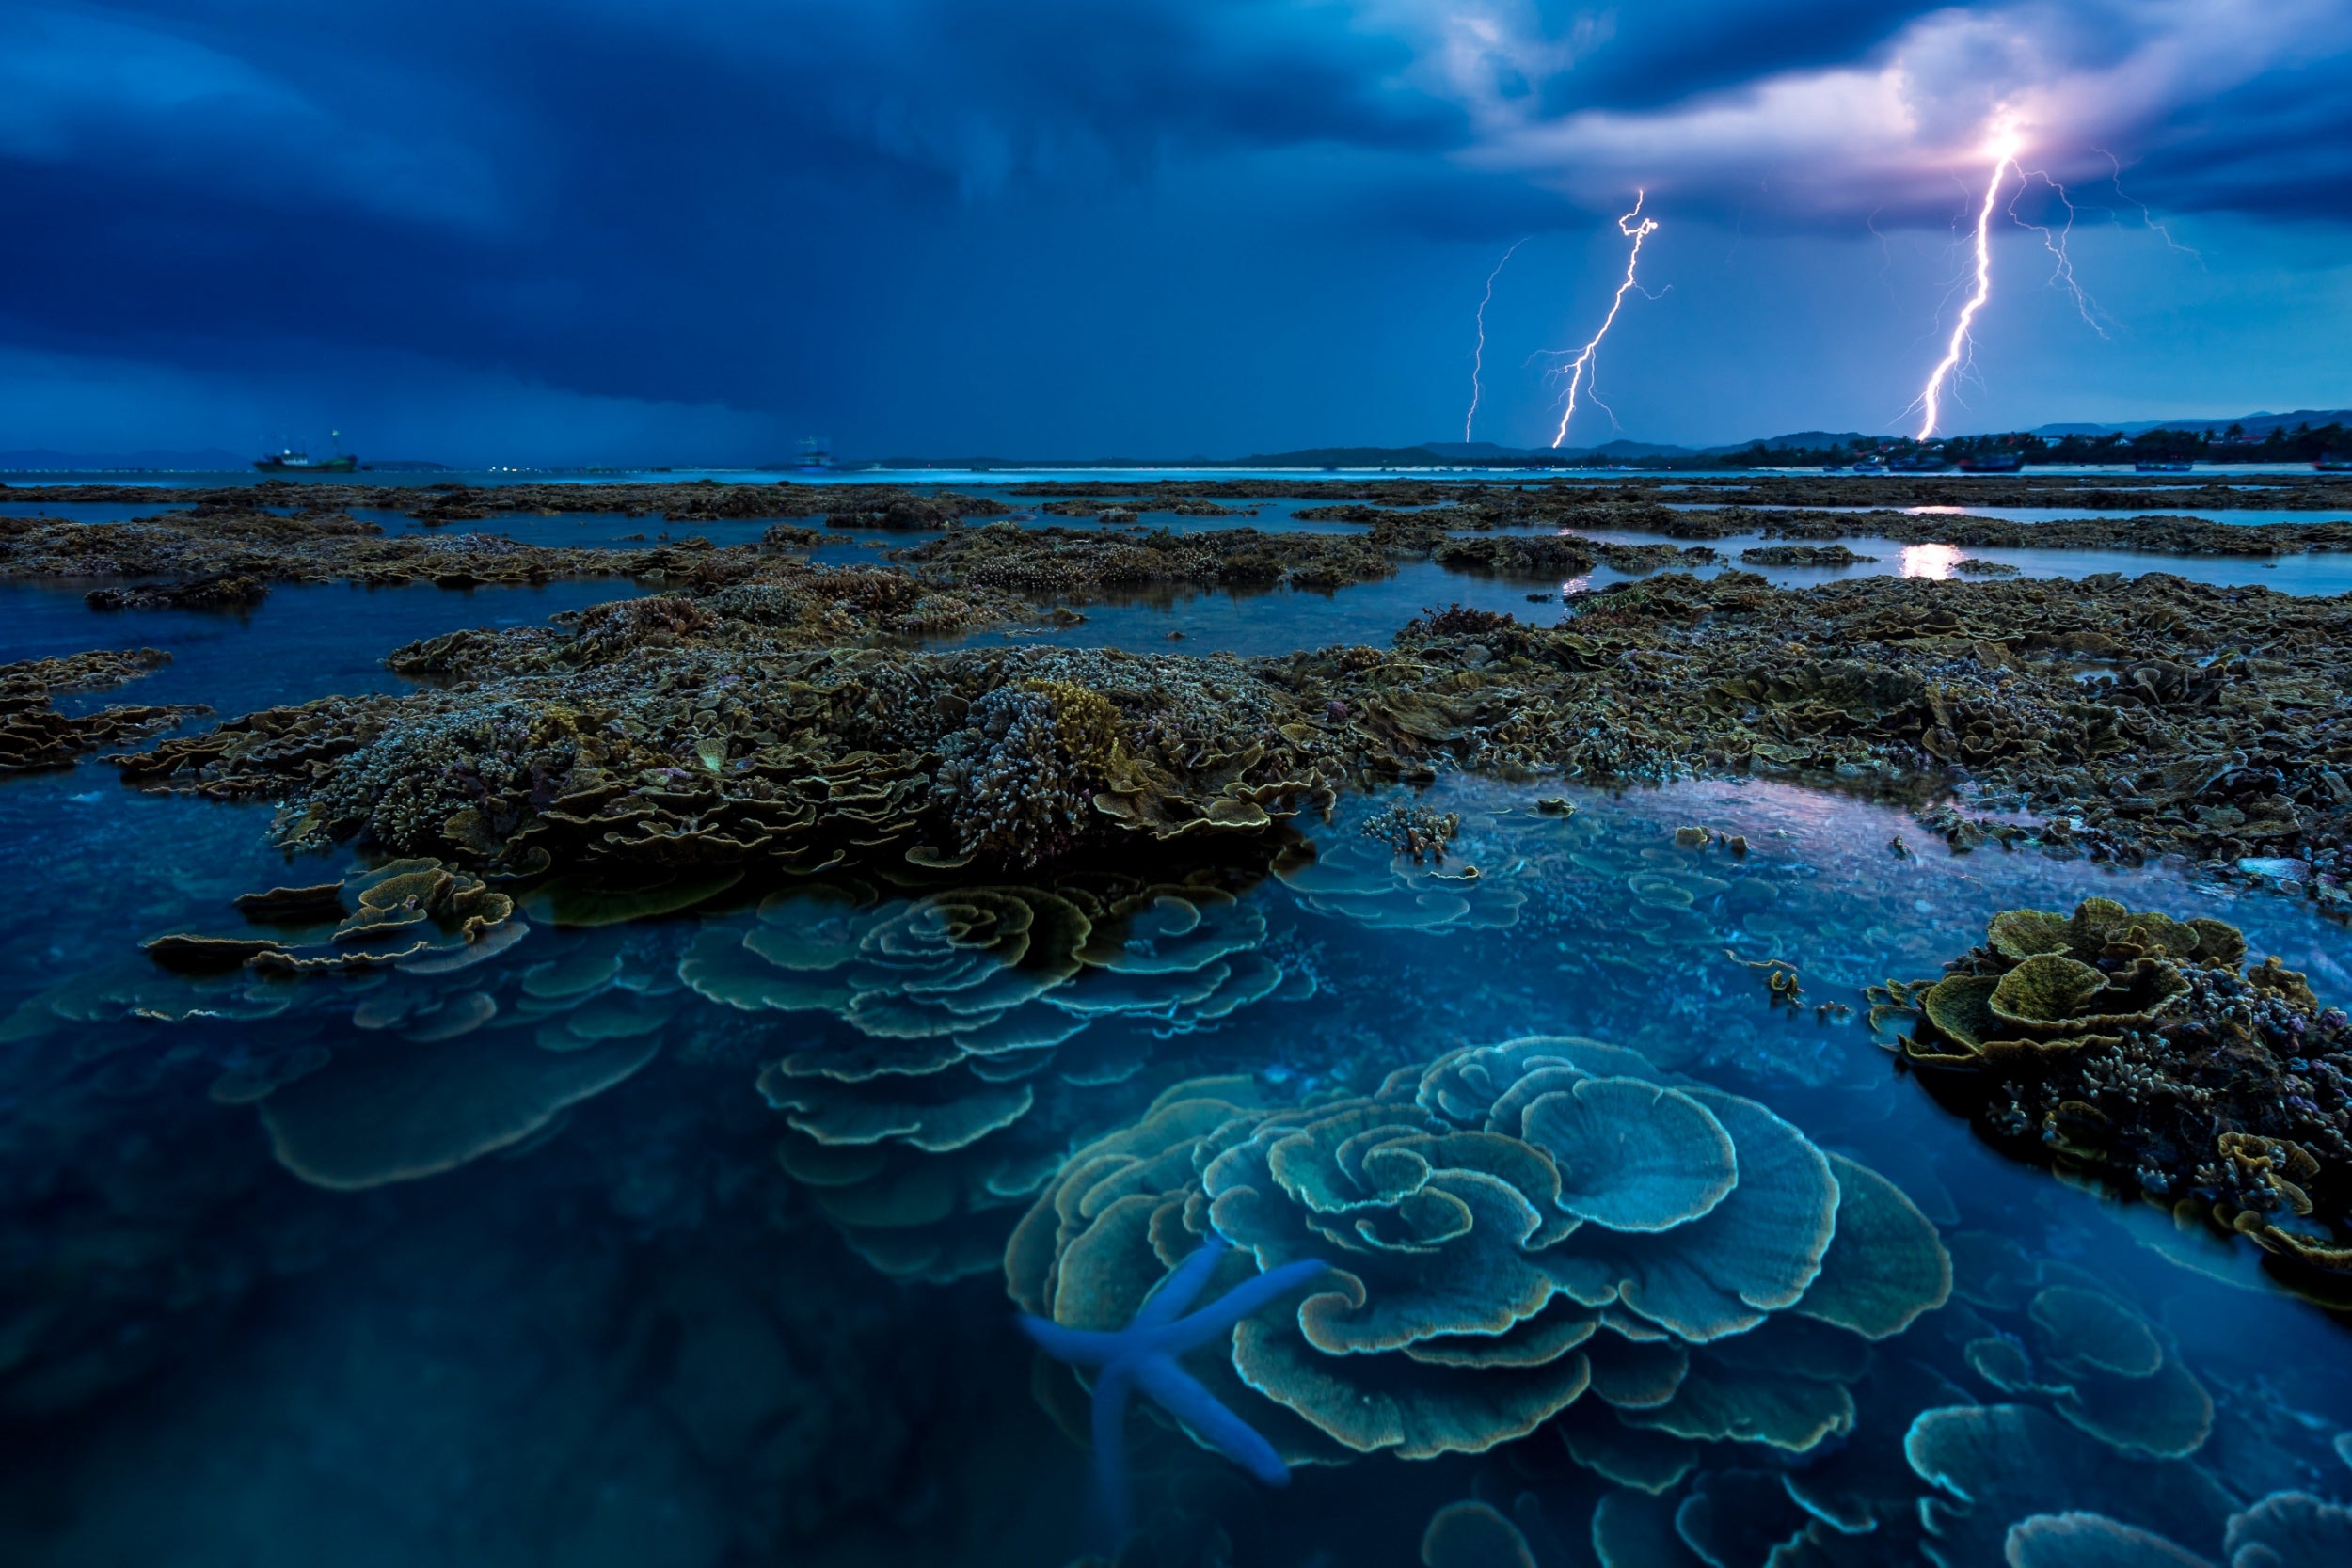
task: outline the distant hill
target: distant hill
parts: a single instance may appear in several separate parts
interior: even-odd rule
[[[1719,455],[1747,451],[1760,445],[1769,449],[1787,449],[1819,451],[1840,445],[1850,446],[1863,443],[1868,438],[1856,432],[1836,433],[1813,430],[1702,449],[1702,455]]]
[[[1675,445],[1616,439],[1597,446],[1549,448],[1511,448],[1486,442],[1426,442],[1422,448],[1450,461],[1509,464],[1527,461],[1545,462],[1573,462],[1597,457],[1655,457],[1691,454],[1695,449]]]
[[[2291,430],[2305,423],[2315,429],[2333,423],[2352,425],[2352,408],[2276,413],[2265,411],[2236,417],[2203,417],[2136,421],[2122,424],[2058,423],[2036,427],[2027,434],[2052,438],[2073,436],[2137,435],[2154,429],[2221,432],[2233,423],[2242,425],[2249,436],[2261,437],[2275,428]]]

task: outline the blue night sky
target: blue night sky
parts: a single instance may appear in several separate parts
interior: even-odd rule
[[[2340,0],[2094,0],[1928,8],[1900,0],[1583,6],[1524,0],[857,0],[835,4],[513,0],[99,5],[0,3],[0,449],[257,448],[282,431],[320,451],[332,425],[363,455],[480,463],[762,461],[819,432],[844,454],[1172,455],[1460,438],[1477,303],[1497,258],[1526,237],[1494,286],[1477,438],[1524,446],[1549,440],[1560,389],[1536,352],[1578,345],[1604,313],[1627,257],[1615,222],[1640,186],[1660,225],[1596,372],[1607,412],[1581,408],[1569,438],[1716,442],[1809,428],[1897,432],[1963,294],[1990,129],[2005,119],[2080,208],[2070,253],[2085,303],[2056,285],[2043,236],[2000,213],[1973,373],[1949,429],[2352,404],[2352,7]],[[2044,181],[2025,182],[2015,213],[2039,223],[2061,216]]]

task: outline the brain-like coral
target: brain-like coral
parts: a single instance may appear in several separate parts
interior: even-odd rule
[[[1005,1254],[1009,1291],[1025,1308],[1073,1327],[1107,1327],[1205,1234],[1228,1240],[1265,1269],[1318,1258],[1331,1268],[1293,1310],[1244,1320],[1219,1367],[1195,1370],[1293,1459],[1387,1452],[1407,1460],[1485,1450],[1553,1423],[1575,1459],[1606,1476],[1673,1485],[1704,1443],[1736,1439],[1798,1454],[1851,1429],[1870,1345],[1943,1302],[1950,1265],[1932,1227],[1895,1187],[1852,1163],[1825,1153],[1762,1105],[1659,1071],[1638,1053],[1575,1037],[1540,1037],[1457,1051],[1391,1077],[1374,1095],[1267,1111],[1218,1082],[1167,1092],[1142,1121],[1079,1151],[1023,1219]]]
[[[2303,977],[2273,958],[2251,965],[2238,929],[2210,917],[2183,921],[2091,897],[2070,914],[2026,910],[2002,911],[1989,923],[1984,942],[1952,963],[1948,974],[1915,1000],[1918,1024],[1902,1048],[1942,1095],[1967,1102],[1990,1135],[2074,1165],[2090,1166],[2174,1207],[2180,1217],[2243,1233],[2294,1265],[2339,1274],[2352,1266],[2352,1027],[2341,1008],[2322,1007]]]

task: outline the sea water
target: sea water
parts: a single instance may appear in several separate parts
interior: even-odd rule
[[[827,1006],[747,1008],[697,989],[691,955],[779,917],[752,882],[659,918],[580,927],[525,898],[520,940],[469,968],[309,977],[281,988],[170,975],[139,944],[172,930],[240,934],[239,894],[330,881],[367,863],[347,847],[289,855],[271,847],[272,807],[134,791],[89,760],[73,769],[0,781],[0,1552],[18,1564],[1052,1563],[1089,1549],[1087,1458],[1015,1325],[995,1255],[1028,1199],[1018,1180],[987,1202],[855,1210],[784,1168],[788,1119],[757,1086],[768,1063],[870,1053],[879,1038]],[[1297,828],[1347,882],[1247,865],[1227,878],[1229,945],[1193,968],[1204,987],[1097,1000],[1034,1080],[1039,1108],[986,1136],[1019,1143],[1031,1190],[1067,1151],[1130,1123],[1171,1083],[1233,1074],[1278,1101],[1363,1091],[1447,1050],[1534,1033],[1587,1035],[1772,1108],[1818,1144],[1886,1175],[1965,1259],[2009,1255],[2060,1279],[2093,1279],[2147,1324],[2214,1402],[2213,1435],[2194,1457],[2246,1499],[2286,1485],[2338,1498],[2352,1490],[2352,1361],[2344,1321],[2266,1275],[2254,1253],[2008,1157],[1935,1102],[1864,1018],[1864,986],[1936,974],[2003,908],[2067,909],[2085,895],[2231,922],[2340,1006],[2352,999],[2352,942],[2297,898],[1996,847],[1952,855],[1895,802],[1762,781],[1622,791],[1448,777],[1423,794],[1359,797]],[[207,701],[221,713],[404,683],[379,666],[390,645],[460,626],[531,622],[627,591],[606,582],[530,589],[280,589],[246,616],[98,615],[58,589],[8,589],[0,659],[151,643],[176,655],[166,672],[89,702]],[[1137,1446],[1137,1502],[1164,1528],[1223,1536],[1233,1562],[1411,1564],[1433,1511],[1472,1496],[1531,1495],[1572,1550],[1604,1488],[1539,1436],[1486,1457],[1309,1467],[1270,1492],[1178,1441]],[[1375,638],[1455,578],[1403,577],[1403,587],[1237,599],[1198,644],[1268,649]],[[1463,819],[1443,863],[1397,862],[1360,831],[1375,809],[1404,798]],[[2064,1505],[2112,1513],[2171,1483],[2161,1462],[2099,1449]],[[843,878],[780,891],[887,915],[927,891]],[[1901,1430],[1864,1426],[1851,1439],[1902,1478]],[[892,1148],[912,1182],[964,1154]],[[1803,976],[1799,1005],[1778,1006],[1763,976],[1775,960]]]

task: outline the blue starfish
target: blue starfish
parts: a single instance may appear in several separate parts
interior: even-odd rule
[[[1240,1321],[1324,1272],[1329,1265],[1316,1259],[1295,1261],[1249,1278],[1198,1312],[1181,1316],[1201,1291],[1228,1246],[1214,1236],[1162,1280],[1123,1331],[1079,1331],[1023,1313],[1019,1324],[1046,1353],[1064,1363],[1094,1370],[1092,1430],[1096,1506],[1116,1549],[1129,1533],[1129,1486],[1124,1449],[1125,1416],[1130,1390],[1138,1387],[1188,1428],[1268,1486],[1287,1484],[1288,1467],[1271,1445],[1177,1364],[1177,1356],[1222,1338]]]

